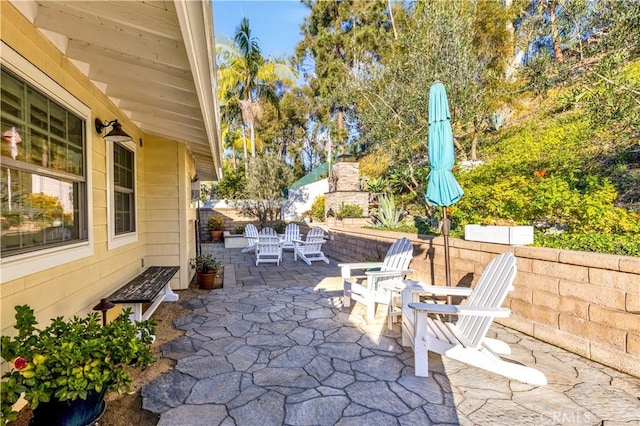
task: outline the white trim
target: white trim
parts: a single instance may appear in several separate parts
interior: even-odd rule
[[[138,213],[138,202],[137,204],[138,194],[137,164],[138,158],[137,145],[131,141],[120,143],[132,151],[134,156],[134,168],[133,172],[134,186],[134,206],[135,230],[129,233],[117,235],[115,234],[114,211],[114,206],[115,202],[114,197],[113,172],[113,142],[105,140],[106,144],[106,151],[107,169],[106,173],[107,181],[107,224],[108,232],[107,247],[109,251],[126,245],[138,242],[138,230],[139,226]]]
[[[215,55],[215,38],[213,30],[213,8],[211,0],[198,2],[178,0],[174,0],[177,15],[199,102],[208,139],[209,147],[218,179],[222,177],[222,166],[223,148],[221,142],[219,108],[217,98],[217,85]]]
[[[0,48],[0,63],[8,69],[55,101],[76,114],[85,121],[85,178],[87,206],[86,205],[88,241],[64,246],[48,248],[11,257],[0,260],[1,269],[0,276],[0,282],[3,283],[94,255],[93,221],[92,176],[91,109],[84,104],[47,75],[28,61],[2,41]]]

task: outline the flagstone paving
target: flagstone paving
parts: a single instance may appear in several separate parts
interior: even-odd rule
[[[412,350],[401,346],[400,326],[388,331],[381,310],[375,321],[365,322],[363,307],[357,304],[349,311],[342,308],[340,274],[336,263],[307,265],[299,261],[294,264],[291,253],[285,253],[283,264],[254,266],[251,255],[213,245],[203,250],[213,253],[225,265],[225,288],[213,291],[183,303],[193,312],[175,320],[174,325],[187,334],[162,346],[163,356],[177,360],[175,368],[142,388],[143,408],[160,414],[159,425],[468,425],[640,425],[640,380],[500,326],[492,326],[492,334],[512,345],[513,353],[509,359],[539,368],[546,374],[550,384],[540,387],[523,384],[432,354],[429,359],[430,377],[414,377]]]

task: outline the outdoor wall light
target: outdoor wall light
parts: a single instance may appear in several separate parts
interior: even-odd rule
[[[132,140],[132,137],[122,130],[122,126],[117,119],[107,122],[103,122],[97,117],[94,122],[96,131],[100,135],[106,127],[112,126],[111,131],[107,133],[104,137],[105,140],[112,142],[128,142]]]
[[[104,298],[100,300],[100,303],[93,307],[94,312],[95,311],[101,311],[102,313],[103,326],[106,325],[107,321],[107,311],[115,306],[116,305]]]

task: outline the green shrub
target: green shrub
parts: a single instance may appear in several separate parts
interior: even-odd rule
[[[534,242],[535,246],[555,248],[591,252],[606,253],[629,256],[640,256],[640,241],[637,234],[633,233],[619,234],[609,234],[597,232],[581,233],[569,233],[565,232],[558,235],[548,235],[541,231],[536,230]]]
[[[336,214],[337,219],[350,218],[358,218],[362,217],[363,211],[362,207],[355,205],[343,205]]]
[[[325,211],[325,197],[326,196],[323,195],[316,197],[311,207],[312,217],[315,219],[319,220],[323,220],[324,219]]]
[[[387,185],[386,181],[382,178],[378,177],[379,178],[374,178],[370,180],[367,184],[367,190],[372,193],[383,193],[386,189]]]
[[[238,225],[233,229],[233,233],[236,234],[244,234],[246,225]]]
[[[272,227],[277,234],[284,234],[285,230],[287,224],[285,222],[281,221],[274,223]]]

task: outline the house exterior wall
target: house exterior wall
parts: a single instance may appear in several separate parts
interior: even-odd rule
[[[452,285],[474,286],[485,267],[496,255],[510,250],[517,257],[518,271],[514,284],[515,289],[509,294],[503,306],[512,310],[510,317],[495,320],[504,325],[592,360],[636,376],[640,378],[640,258],[534,247],[505,245],[475,242],[450,238],[451,278]],[[415,271],[411,277],[433,285],[444,285],[444,247],[442,238],[380,231],[358,228],[332,228],[324,251],[326,255],[344,262],[382,260],[388,248],[397,238],[409,237],[414,245],[414,258],[409,267]]]
[[[87,171],[91,204],[89,208],[92,252],[89,256],[30,274],[28,260],[25,265],[27,275],[10,280],[3,278],[0,287],[0,324],[2,334],[13,334],[14,306],[28,303],[34,309],[39,322],[44,325],[57,316],[81,315],[92,310],[93,306],[143,270],[142,261],[147,265],[178,265],[182,268],[172,282],[173,288],[185,288],[192,273],[188,267],[188,258],[193,255],[194,238],[193,221],[195,214],[189,200],[190,179],[194,174],[194,162],[183,144],[145,134],[96,87],[8,2],[1,2],[0,33],[3,42],[89,108],[91,113],[87,119],[89,156],[92,169]],[[107,179],[106,141],[91,128],[94,118],[105,120],[118,119],[135,143],[136,173],[136,216],[137,242],[108,250]],[[2,268],[11,262],[11,258],[3,259]]]
[[[148,171],[145,176],[146,234],[147,242],[145,264],[157,266],[181,266],[180,270],[171,283],[173,289],[186,289],[193,275],[189,268],[189,258],[193,257],[195,252],[195,210],[190,201],[191,178],[196,174],[195,165],[184,144],[157,136],[147,136],[144,143],[145,163]]]
[[[291,189],[287,199],[281,210],[282,217],[284,221],[298,220],[306,210],[310,210],[313,203],[318,196],[325,195],[328,191],[329,186],[328,179],[326,178],[295,189]]]

